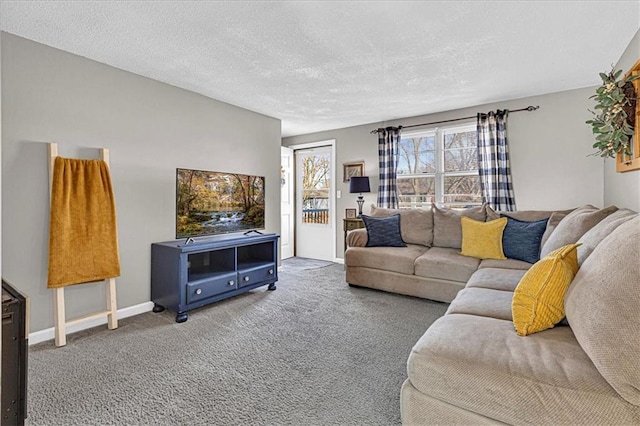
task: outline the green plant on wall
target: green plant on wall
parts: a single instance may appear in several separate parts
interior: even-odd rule
[[[631,82],[640,76],[631,76],[621,79],[622,71],[613,69],[607,74],[603,73],[599,74],[602,80],[602,85],[597,88],[596,94],[589,98],[596,100],[595,111],[588,110],[594,115],[593,119],[586,121],[592,128],[593,133],[596,137],[596,141],[592,146],[598,151],[593,154],[602,157],[615,157],[619,152],[628,155],[632,155],[631,148],[631,137],[633,133],[633,123],[629,121],[634,118],[633,110],[635,107],[636,95]]]

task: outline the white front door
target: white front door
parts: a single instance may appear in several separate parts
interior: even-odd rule
[[[300,149],[295,151],[296,165],[296,256],[301,257],[333,261],[334,255],[334,241],[335,233],[333,225],[333,173],[332,146],[324,146],[319,148]]]
[[[294,158],[293,149],[286,147],[281,147],[281,233],[280,237],[281,247],[281,259],[293,257],[294,253],[294,225],[295,221],[294,198],[294,184],[293,180],[294,174]]]

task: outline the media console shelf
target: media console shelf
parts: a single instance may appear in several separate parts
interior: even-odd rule
[[[262,234],[258,235],[229,235],[197,240],[187,244],[185,239],[151,244],[151,299],[154,303],[153,312],[160,312],[167,308],[176,311],[176,322],[182,323],[188,319],[187,311],[246,292],[261,286],[268,285],[268,290],[275,290],[277,278],[277,248],[278,234]]]

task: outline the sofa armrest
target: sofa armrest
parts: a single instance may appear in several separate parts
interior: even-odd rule
[[[367,230],[363,228],[349,231],[347,234],[346,243],[347,241],[347,247],[365,247],[368,241],[368,237]]]

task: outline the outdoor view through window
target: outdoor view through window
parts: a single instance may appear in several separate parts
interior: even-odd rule
[[[329,153],[321,153],[310,152],[297,154],[302,157],[302,196],[303,212],[302,223],[329,224],[329,210],[330,180],[331,162]]]
[[[397,187],[400,208],[427,207],[431,202],[452,207],[464,207],[482,204],[482,199],[479,182],[476,134],[475,124],[403,134],[399,145],[397,176]]]

